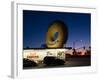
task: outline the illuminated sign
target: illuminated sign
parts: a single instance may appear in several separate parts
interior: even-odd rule
[[[32,53],[31,53],[26,57],[29,58],[39,58],[39,56],[34,52]]]

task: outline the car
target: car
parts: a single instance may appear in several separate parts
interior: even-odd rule
[[[36,64],[33,60],[25,59],[24,57],[23,61],[23,65],[24,69],[26,67],[33,67],[37,66],[37,62]]]
[[[55,66],[60,65],[64,65],[65,61],[61,59],[59,59],[53,56],[46,56],[45,58],[44,56],[43,63],[46,64],[48,66]]]

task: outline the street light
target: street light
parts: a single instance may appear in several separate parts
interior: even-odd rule
[[[82,40],[75,40],[77,41],[73,41],[73,48],[74,50],[76,46],[76,42],[80,41],[82,44],[82,48],[84,46],[82,42],[84,41]]]

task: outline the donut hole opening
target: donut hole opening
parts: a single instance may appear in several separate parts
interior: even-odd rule
[[[58,37],[59,33],[57,32],[54,33],[53,41],[56,41]]]

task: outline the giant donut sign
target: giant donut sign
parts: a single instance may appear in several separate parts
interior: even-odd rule
[[[57,20],[55,21],[53,21],[48,28],[48,30],[46,36],[46,44],[48,48],[62,48],[66,42],[68,38],[68,31],[67,27],[63,21]],[[55,36],[55,34],[56,35],[56,39]],[[56,34],[57,33],[57,36]]]

